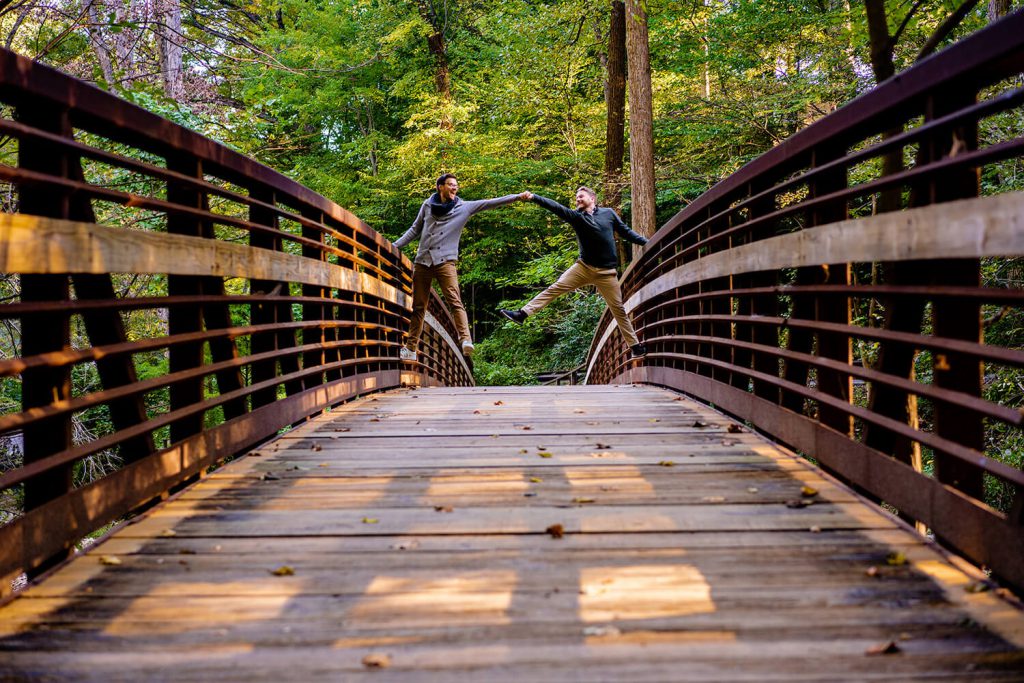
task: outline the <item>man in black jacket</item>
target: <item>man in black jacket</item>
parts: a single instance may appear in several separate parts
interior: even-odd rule
[[[557,297],[587,285],[594,285],[605,301],[634,357],[640,357],[647,353],[646,347],[639,342],[631,321],[623,306],[622,297],[616,271],[618,263],[614,232],[631,242],[642,245],[647,243],[647,239],[631,230],[612,209],[596,206],[596,192],[589,187],[579,187],[575,196],[577,211],[546,198],[529,192],[522,195],[568,222],[575,231],[579,245],[579,258],[555,283],[539,294],[521,309],[516,311],[500,309],[500,313],[514,322],[521,324],[531,315],[542,309]]]

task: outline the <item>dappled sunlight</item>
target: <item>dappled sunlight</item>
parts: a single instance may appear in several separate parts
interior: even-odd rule
[[[268,572],[267,579],[211,582],[164,581],[158,583],[144,596],[136,597],[116,615],[111,617],[102,634],[114,636],[138,635],[142,630],[148,635],[187,633],[197,628],[214,629],[277,619],[284,613],[290,601],[305,589],[303,582],[271,576]],[[223,595],[245,595],[245,601],[233,601],[226,605]],[[187,614],[187,621],[181,619]]]
[[[608,470],[604,469],[599,470],[587,469],[565,470],[565,476],[568,482],[572,485],[574,493],[587,494],[598,494],[613,490],[627,491],[633,499],[652,499],[657,497],[654,487],[643,475],[637,466],[623,466],[615,468],[614,474],[609,475]]]
[[[377,576],[345,616],[357,625],[362,621],[376,624],[398,622],[405,624],[412,622],[441,623],[507,624],[511,622],[508,610],[518,583],[516,572],[512,570],[482,570],[478,571],[455,572],[436,578],[389,576]]]
[[[520,471],[496,473],[492,475],[470,474],[442,474],[431,477],[429,486],[421,499],[428,500],[446,496],[455,496],[520,493],[525,492],[528,488],[528,484],[525,480],[525,475]]]
[[[690,564],[584,567],[580,573],[579,618],[588,623],[611,621],[622,618],[634,620],[688,615],[715,612],[715,606],[711,596],[711,587],[700,570]]]

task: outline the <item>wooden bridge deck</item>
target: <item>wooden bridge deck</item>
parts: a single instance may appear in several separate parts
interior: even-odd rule
[[[802,461],[692,401],[655,388],[597,386],[402,390],[361,399],[306,423],[156,508],[0,609],[0,680],[346,680],[359,678],[499,681],[582,680],[1024,680],[1023,616],[994,592],[972,592],[978,577],[952,563],[917,535]]]

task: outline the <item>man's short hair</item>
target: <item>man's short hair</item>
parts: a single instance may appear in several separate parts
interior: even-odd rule
[[[448,179],[453,178],[457,179],[455,175],[451,173],[444,173],[437,179],[436,183],[436,187],[439,187],[445,184]]]
[[[581,186],[577,188],[576,192],[583,191],[589,195],[596,201],[597,197],[595,190],[589,187],[585,186]]]

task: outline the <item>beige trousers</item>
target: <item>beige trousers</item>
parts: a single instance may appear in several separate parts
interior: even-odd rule
[[[406,347],[413,351],[417,350],[430,297],[431,287],[434,280],[438,281],[442,294],[454,318],[460,342],[472,340],[466,312],[461,299],[457,269],[454,261],[449,261],[438,265],[428,266],[414,263],[413,278],[413,307],[409,329],[406,339]]]
[[[625,340],[630,347],[639,343],[638,339],[630,319],[623,306],[621,290],[615,269],[596,269],[580,261],[577,261],[561,275],[557,281],[535,297],[521,309],[528,315],[536,313],[558,297],[587,285],[594,285],[603,298],[616,321]]]

